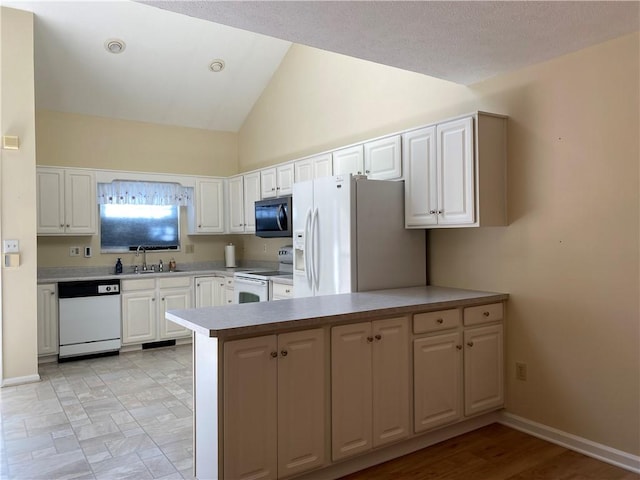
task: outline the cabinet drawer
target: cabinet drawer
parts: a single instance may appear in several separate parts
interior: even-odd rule
[[[293,286],[291,285],[272,282],[272,291],[273,297],[289,298],[293,298]]]
[[[503,319],[503,303],[496,303],[492,304],[464,308],[464,325],[467,326],[499,321]]]
[[[147,279],[123,280],[121,282],[121,291],[128,291],[151,290],[155,289],[155,278],[145,278]]]
[[[173,277],[169,278],[157,278],[158,286],[160,289],[166,288],[190,287],[191,283],[191,276],[185,276]]]
[[[454,328],[460,326],[461,322],[461,313],[459,309],[451,309],[449,310],[439,311],[416,314],[413,316],[414,320],[414,334],[437,331]]]

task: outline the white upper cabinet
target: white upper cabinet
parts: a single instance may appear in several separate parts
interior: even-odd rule
[[[402,177],[401,135],[392,136],[369,142],[364,143],[364,172],[369,178],[379,180],[394,180]]]
[[[196,180],[194,204],[189,209],[189,220],[188,224],[189,234],[216,234],[225,233],[224,218],[224,179],[207,178]]]
[[[255,202],[261,199],[260,192],[261,194],[261,176],[260,172],[256,172],[244,175],[244,231],[246,233],[251,233],[255,232]]]
[[[227,180],[227,201],[228,223],[228,231],[231,233],[244,233],[244,186],[243,175],[238,176],[232,177]]]
[[[278,196],[289,195],[292,193],[292,186],[294,182],[294,164],[290,163],[271,168],[260,170],[261,180],[261,198],[270,198]]]
[[[311,180],[322,177],[333,176],[332,153],[326,153],[319,155],[299,160],[295,162],[295,174],[294,178],[295,182],[301,182]]]
[[[433,126],[403,134],[403,158],[405,177],[405,223],[407,228],[428,226],[437,224],[437,193],[436,170],[436,128]]]
[[[347,174],[360,175],[364,174],[364,154],[363,145],[358,145],[338,150],[333,152],[333,175],[345,175]]]
[[[474,211],[475,186],[474,180],[473,143],[473,119],[470,117],[438,125],[436,129],[437,136],[436,147],[437,168],[438,224],[443,225],[460,225],[473,224],[475,220]]]
[[[96,233],[97,202],[95,174],[91,171],[44,167],[37,167],[37,235],[91,235]]]
[[[463,227],[474,226],[499,226],[507,224],[506,209],[506,117],[479,112],[474,115],[442,123],[403,134],[403,165],[405,181],[405,223],[407,228]]]

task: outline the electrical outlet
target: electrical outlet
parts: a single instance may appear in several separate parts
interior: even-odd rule
[[[19,241],[17,240],[4,240],[3,243],[3,253],[19,253]]]
[[[263,252],[266,253],[267,251],[267,245],[265,242],[263,245]]]
[[[527,364],[522,362],[516,362],[515,367],[516,365],[516,379],[524,381],[528,380],[527,379]]]
[[[82,255],[81,254],[81,248],[79,247],[70,247],[69,250],[69,256],[73,257]]]

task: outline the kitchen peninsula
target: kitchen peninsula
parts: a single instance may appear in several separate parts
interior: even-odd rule
[[[503,329],[505,294],[428,286],[193,309],[167,311],[166,318],[194,332],[194,463],[196,478],[334,478],[416,450],[495,421],[504,401]]]

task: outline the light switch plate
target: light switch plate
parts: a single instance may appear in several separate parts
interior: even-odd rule
[[[4,240],[3,243],[3,253],[18,253],[19,251],[19,241],[17,240]]]

